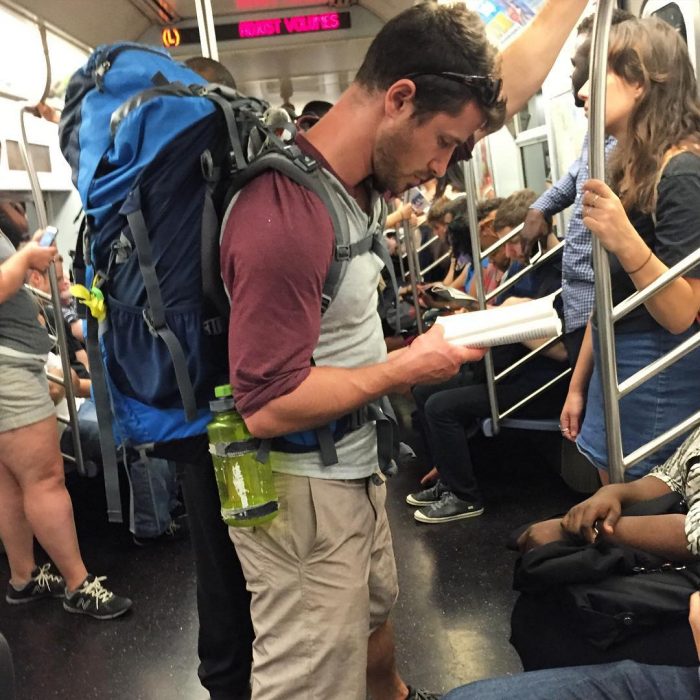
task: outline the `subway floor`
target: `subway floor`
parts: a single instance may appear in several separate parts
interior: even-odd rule
[[[411,439],[418,457],[389,482],[388,510],[392,528],[401,592],[393,616],[399,665],[407,683],[439,692],[472,680],[520,671],[519,659],[508,643],[510,612],[514,598],[510,583],[515,555],[504,548],[508,533],[520,524],[564,511],[579,498],[558,476],[559,435],[506,431],[497,438],[475,437],[473,443],[477,473],[484,491],[486,512],[479,518],[439,525],[418,524],[404,496],[417,488],[419,478],[427,469],[419,440]],[[7,637],[14,656],[18,700],[37,700],[47,698],[94,700],[205,700],[208,696],[197,680],[195,580],[189,541],[136,548],[124,526],[107,524],[101,479],[83,479],[69,474],[68,483],[74,501],[80,542],[89,571],[108,576],[107,586],[134,599],[133,611],[121,619],[103,622],[65,613],[58,600],[45,600],[19,607],[0,602],[0,631]],[[9,576],[6,557],[0,555],[0,586],[6,586]]]

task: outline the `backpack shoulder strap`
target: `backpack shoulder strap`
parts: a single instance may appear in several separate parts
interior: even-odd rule
[[[138,262],[144,282],[148,301],[148,308],[144,310],[144,320],[152,334],[157,335],[163,340],[170,354],[186,417],[190,421],[195,419],[197,415],[196,400],[184,350],[180,341],[167,324],[164,305],[154,262],[148,229],[141,207],[140,189],[138,185],[129,193],[119,212],[126,217],[137,251]]]
[[[323,315],[335,297],[345,274],[347,262],[357,255],[371,249],[371,236],[366,244],[361,241],[351,245],[347,216],[338,197],[320,171],[320,167],[314,159],[304,155],[297,148],[289,148],[282,152],[276,150],[267,152],[257,158],[236,178],[235,191],[237,192],[257,176],[269,170],[277,171],[317,195],[324,205],[331,219],[335,240],[334,255],[323,285],[321,297],[321,311]],[[225,219],[222,223],[222,230],[226,223]]]
[[[87,318],[87,351],[90,368],[90,376],[91,380],[99,432],[99,439],[103,463],[103,471],[109,523],[122,523],[123,519],[121,503],[116,446],[112,430],[112,414],[110,396],[105,374],[105,370],[99,344],[99,327],[98,320],[89,312]]]

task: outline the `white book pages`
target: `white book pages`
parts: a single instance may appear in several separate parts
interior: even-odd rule
[[[554,294],[544,298],[514,305],[438,318],[436,324],[443,326],[445,339],[452,344],[475,347],[487,347],[537,339],[550,339],[562,333],[562,324],[553,306]]]

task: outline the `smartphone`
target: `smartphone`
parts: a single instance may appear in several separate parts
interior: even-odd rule
[[[39,241],[39,245],[42,247],[48,247],[53,245],[58,233],[58,229],[53,226],[47,226],[44,232]]]
[[[411,188],[409,195],[409,200],[414,209],[418,213],[422,213],[427,205],[427,202],[423,194],[419,188]]]

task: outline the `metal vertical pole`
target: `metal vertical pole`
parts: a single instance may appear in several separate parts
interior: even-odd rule
[[[409,220],[404,218],[401,222],[401,226],[404,245],[407,254],[407,258],[409,269],[409,281],[412,289],[413,303],[416,315],[416,322],[418,333],[422,334],[424,330],[421,309],[419,302],[418,282],[420,278],[420,274],[414,242]],[[403,202],[408,204],[409,200],[409,195],[408,191],[404,193]]]
[[[63,375],[63,383],[72,431],[72,436],[76,469],[80,475],[86,475],[86,471],[84,466],[80,439],[78,419],[71,375],[71,368],[68,355],[66,330],[63,321],[59,291],[54,262],[48,268],[51,292],[54,309],[55,329],[60,352]],[[45,228],[48,224],[47,216],[39,181],[28,146],[28,141],[24,119],[26,113],[31,113],[31,108],[24,106],[20,112],[20,118],[21,138],[19,142],[20,153],[29,178],[37,214],[38,223],[41,228]]]
[[[624,466],[619,411],[619,397],[616,362],[614,327],[612,316],[612,294],[608,254],[596,237],[592,235],[592,248],[595,279],[596,315],[598,336],[601,382],[603,391],[609,475],[612,483],[624,482]],[[615,0],[599,0],[593,28],[593,39],[591,51],[589,129],[589,161],[591,178],[605,180],[605,113],[609,35]]]
[[[479,223],[477,213],[477,194],[473,164],[473,161],[468,162],[464,161],[462,165],[466,197],[468,221],[472,248],[472,263],[474,267],[474,276],[480,309],[486,309],[486,301],[484,289],[480,255],[481,245],[479,231]],[[498,399],[496,393],[495,373],[492,354],[490,348],[484,358],[489,402],[494,436],[500,431]]]
[[[218,47],[216,37],[211,0],[195,0],[196,14],[199,32],[202,55],[215,60],[219,60],[218,51]]]

